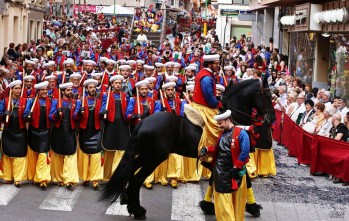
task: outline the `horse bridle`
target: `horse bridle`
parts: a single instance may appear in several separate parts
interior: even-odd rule
[[[269,116],[265,113],[262,120],[259,119],[255,117],[253,117],[240,110],[237,108],[230,106],[229,105],[227,98],[226,101],[227,99],[227,104],[228,108],[233,110],[251,119],[251,121],[256,122],[262,122],[267,121],[267,123],[270,123]],[[270,88],[260,88],[258,92],[259,95],[259,93],[263,94],[267,92],[268,91],[270,91]],[[233,123],[238,125],[242,125],[235,120],[235,119],[233,119]]]

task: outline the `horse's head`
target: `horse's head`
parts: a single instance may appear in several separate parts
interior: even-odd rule
[[[255,109],[258,113],[258,115],[271,122],[275,120],[275,114],[273,111],[271,100],[271,93],[266,82],[263,81],[263,86],[261,87],[260,81],[255,79],[243,81],[235,85],[229,85],[226,89],[224,95],[228,101],[228,107],[232,112],[233,119],[236,121],[235,123],[246,125],[250,125],[253,119],[252,114],[252,110]]]
[[[272,94],[270,90],[268,84],[267,79],[265,76],[262,81],[262,85],[254,98],[255,107],[257,111],[260,116],[264,117],[264,120],[270,123],[274,122],[276,118],[275,116],[275,112],[272,103]]]

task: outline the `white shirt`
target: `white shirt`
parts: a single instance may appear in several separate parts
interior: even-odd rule
[[[290,118],[295,122],[296,122],[300,113],[304,113],[306,109],[305,110],[305,106],[304,103],[300,104],[300,106],[297,102],[297,104],[290,115]]]
[[[349,110],[346,106],[341,109],[339,109],[338,108],[337,113],[341,115],[341,122],[344,123],[344,119],[346,115]]]
[[[331,128],[333,127],[332,123],[332,119],[331,117],[325,121],[318,133],[318,135],[325,136],[325,137],[329,137]]]
[[[141,35],[143,34],[139,34],[137,38],[137,41],[143,43],[147,41],[148,41],[146,35],[145,34]]]
[[[279,105],[278,103],[273,107],[276,109],[280,110],[283,108],[281,107],[286,107],[287,103],[287,94],[285,93],[281,95],[278,99],[279,100],[281,105]]]

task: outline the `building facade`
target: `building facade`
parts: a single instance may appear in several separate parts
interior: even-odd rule
[[[28,43],[32,40],[36,41],[36,40],[41,38],[42,32],[44,11],[46,6],[46,0],[7,0],[2,2],[0,8],[0,48],[5,49],[0,51],[0,57],[2,57],[10,43],[15,43],[16,45],[20,43]]]
[[[288,55],[288,69],[290,74],[296,77],[300,77],[304,81],[312,84],[313,87],[324,88],[331,91],[333,96],[349,99],[349,21],[349,0],[288,0],[252,0],[250,4],[250,9],[264,15],[256,18],[253,25],[261,27],[268,27],[268,21],[274,20],[274,41],[275,47],[279,47],[282,53]],[[269,15],[274,15],[274,18],[268,19]],[[276,36],[277,32],[280,36]]]

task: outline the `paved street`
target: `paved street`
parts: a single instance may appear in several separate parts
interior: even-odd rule
[[[255,219],[246,214],[246,220],[265,221],[308,221],[314,220],[328,221],[349,220],[349,208],[343,205],[349,205],[349,194],[348,187],[343,187],[339,184],[334,184],[326,178],[309,176],[309,167],[299,166],[294,158],[287,157],[287,150],[277,147],[275,151],[277,161],[278,175],[273,178],[258,178],[253,181],[254,189],[257,201],[264,207],[261,218]],[[45,192],[30,183],[26,183],[20,190],[11,185],[0,185],[0,220],[33,221],[48,221],[52,220],[61,221],[112,220],[132,220],[128,215],[125,207],[116,203],[108,207],[103,203],[97,201],[99,194],[90,187],[78,186],[72,191],[52,185]],[[197,205],[202,198],[208,182],[204,181],[199,184],[180,184],[179,189],[173,190],[168,186],[155,185],[152,191],[141,188],[141,203],[147,210],[147,220],[158,221],[170,220],[183,221],[214,221],[215,217],[203,215]]]

